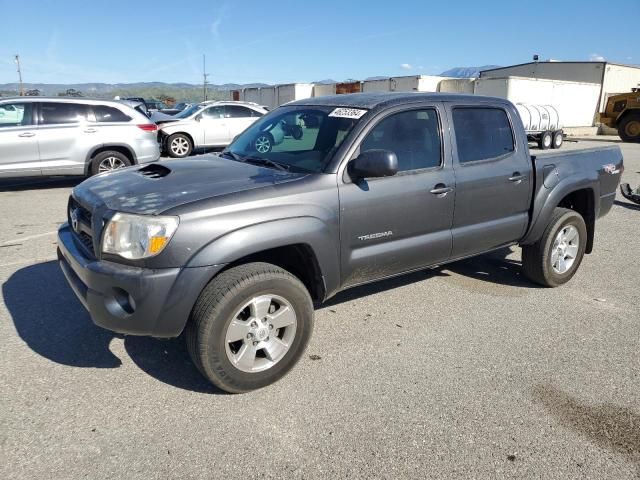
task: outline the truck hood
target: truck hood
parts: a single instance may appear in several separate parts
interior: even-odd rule
[[[93,211],[105,207],[111,210],[122,212],[153,215],[162,213],[176,207],[197,201],[253,189],[257,189],[294,181],[304,178],[308,174],[292,173],[226,159],[213,155],[203,155],[190,159],[165,161],[136,166],[92,177],[74,188],[72,195],[78,201]]]

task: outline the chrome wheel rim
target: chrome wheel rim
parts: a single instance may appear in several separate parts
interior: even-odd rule
[[[578,253],[580,240],[578,231],[576,227],[572,225],[566,225],[557,234],[552,246],[551,255],[551,264],[554,271],[558,274],[563,274],[570,270],[574,263]]]
[[[178,138],[173,139],[170,146],[173,153],[177,155],[182,156],[187,154],[189,150],[189,143],[185,138],[181,137],[176,137]]]
[[[270,139],[266,136],[262,135],[257,138],[255,142],[255,146],[256,150],[260,153],[268,153],[270,149]]]
[[[126,167],[126,163],[119,158],[114,156],[111,156],[106,158],[101,161],[98,167],[98,173],[102,173],[111,171]]]
[[[543,145],[547,147],[551,145],[552,141],[552,139],[550,135],[545,135],[543,139]]]
[[[563,136],[560,134],[558,134],[555,138],[555,146],[558,147],[563,144]]]
[[[291,304],[285,298],[275,295],[268,294],[255,297],[246,303],[236,312],[228,326],[225,335],[225,348],[228,360],[238,369],[244,372],[253,373],[267,370],[282,360],[289,350],[295,338],[297,326],[297,317]]]

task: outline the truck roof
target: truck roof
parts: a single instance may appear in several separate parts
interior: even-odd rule
[[[483,96],[464,94],[429,92],[373,92],[371,93],[363,93],[345,94],[325,96],[309,98],[291,102],[285,105],[336,106],[372,109],[377,107],[416,102],[433,101],[443,102],[450,101],[463,102],[472,104],[479,103],[485,103],[489,100],[499,103],[509,103],[503,99]]]

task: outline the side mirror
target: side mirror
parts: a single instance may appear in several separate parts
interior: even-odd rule
[[[370,178],[392,176],[398,172],[398,163],[396,153],[387,150],[377,149],[373,149],[362,152],[359,156],[349,163],[348,170],[350,176],[355,179],[362,178]]]
[[[199,115],[196,115],[194,119],[199,122],[202,120],[202,114],[197,114]]]

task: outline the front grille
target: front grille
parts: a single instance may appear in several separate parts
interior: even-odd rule
[[[74,198],[70,196],[68,210],[68,221],[72,228],[74,236],[77,240],[79,245],[84,249],[88,255],[95,258],[93,223],[92,224],[93,217],[91,211],[82,205]]]

